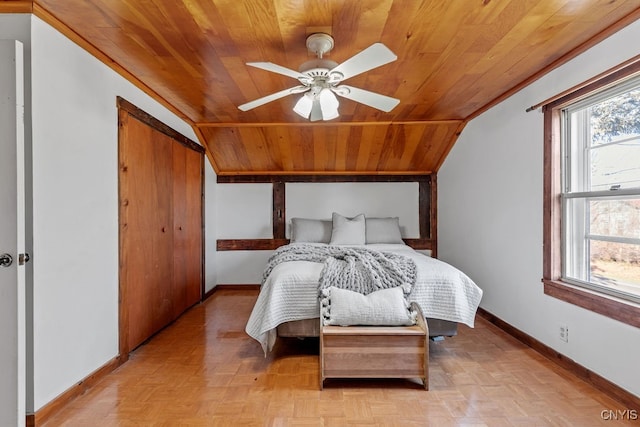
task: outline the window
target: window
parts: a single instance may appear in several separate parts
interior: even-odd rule
[[[635,64],[608,74],[544,105],[545,121],[545,228],[544,273],[545,293],[640,327],[640,204],[640,70],[640,65]]]
[[[570,105],[561,110],[562,194],[562,222],[563,262],[562,278],[566,281],[612,295],[640,302],[640,78],[602,92]]]

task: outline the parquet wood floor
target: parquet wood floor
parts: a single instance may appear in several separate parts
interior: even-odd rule
[[[129,361],[114,371],[47,421],[46,426],[390,426],[605,426],[639,425],[639,421],[602,419],[601,411],[624,410],[623,406],[557,366],[482,318],[477,318],[475,330],[460,325],[459,336],[430,344],[430,391],[425,391],[417,380],[327,380],[323,392],[319,388],[318,340],[280,339],[272,353],[265,358],[259,345],[245,334],[244,327],[257,295],[256,291],[220,290],[204,303],[192,309],[146,344],[132,353]]]

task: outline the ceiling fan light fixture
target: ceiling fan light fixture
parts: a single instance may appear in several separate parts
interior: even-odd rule
[[[311,113],[313,105],[313,97],[307,93],[300,97],[300,98],[292,110],[304,118],[308,119]]]
[[[320,93],[318,97],[319,103],[321,108],[323,120],[331,120],[339,117],[338,106],[339,108],[339,103],[335,95],[331,90],[327,89],[323,89]]]
[[[302,117],[311,121],[327,120],[331,120],[339,117],[338,106],[339,108],[339,103],[335,95],[328,89],[323,89],[313,88],[312,90],[306,93],[298,100],[293,109],[293,111]]]
[[[313,104],[310,115],[309,120],[313,122],[323,120],[323,116],[321,107],[320,103],[318,99],[314,99]]]

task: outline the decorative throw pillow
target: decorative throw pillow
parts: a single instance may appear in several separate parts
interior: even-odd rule
[[[292,218],[291,229],[291,243],[299,243],[303,242],[308,243],[329,243],[332,235],[332,221],[328,220],[322,220],[302,218]]]
[[[389,217],[385,218],[366,218],[365,222],[366,226],[366,244],[384,243],[387,244],[404,244],[401,234],[398,217]]]
[[[393,326],[412,325],[416,323],[416,314],[411,312],[402,287],[397,287],[382,289],[366,295],[356,292],[331,286],[322,291],[324,297],[321,302],[323,309],[323,324],[343,326],[356,325],[380,325]]]
[[[366,241],[365,232],[365,217],[363,213],[352,218],[348,218],[339,214],[334,212],[332,215],[332,231],[330,244],[335,245],[364,245]]]

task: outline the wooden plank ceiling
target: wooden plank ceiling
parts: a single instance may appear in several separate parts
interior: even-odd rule
[[[341,174],[410,174],[436,172],[467,121],[517,89],[640,17],[639,0],[360,0],[35,0],[4,3],[4,11],[16,11],[18,4],[30,3],[35,14],[51,23],[192,124],[218,174],[336,173]],[[401,99],[399,104],[389,114],[340,97],[340,117],[331,121],[311,123],[291,111],[299,95],[291,95],[244,113],[236,107],[246,102],[299,84],[292,78],[247,66],[245,62],[268,61],[296,70],[300,64],[314,57],[305,47],[306,35],[320,30],[331,33],[336,45],[327,58],[340,63],[376,42],[382,42],[396,54],[399,60],[349,79],[347,84]]]

